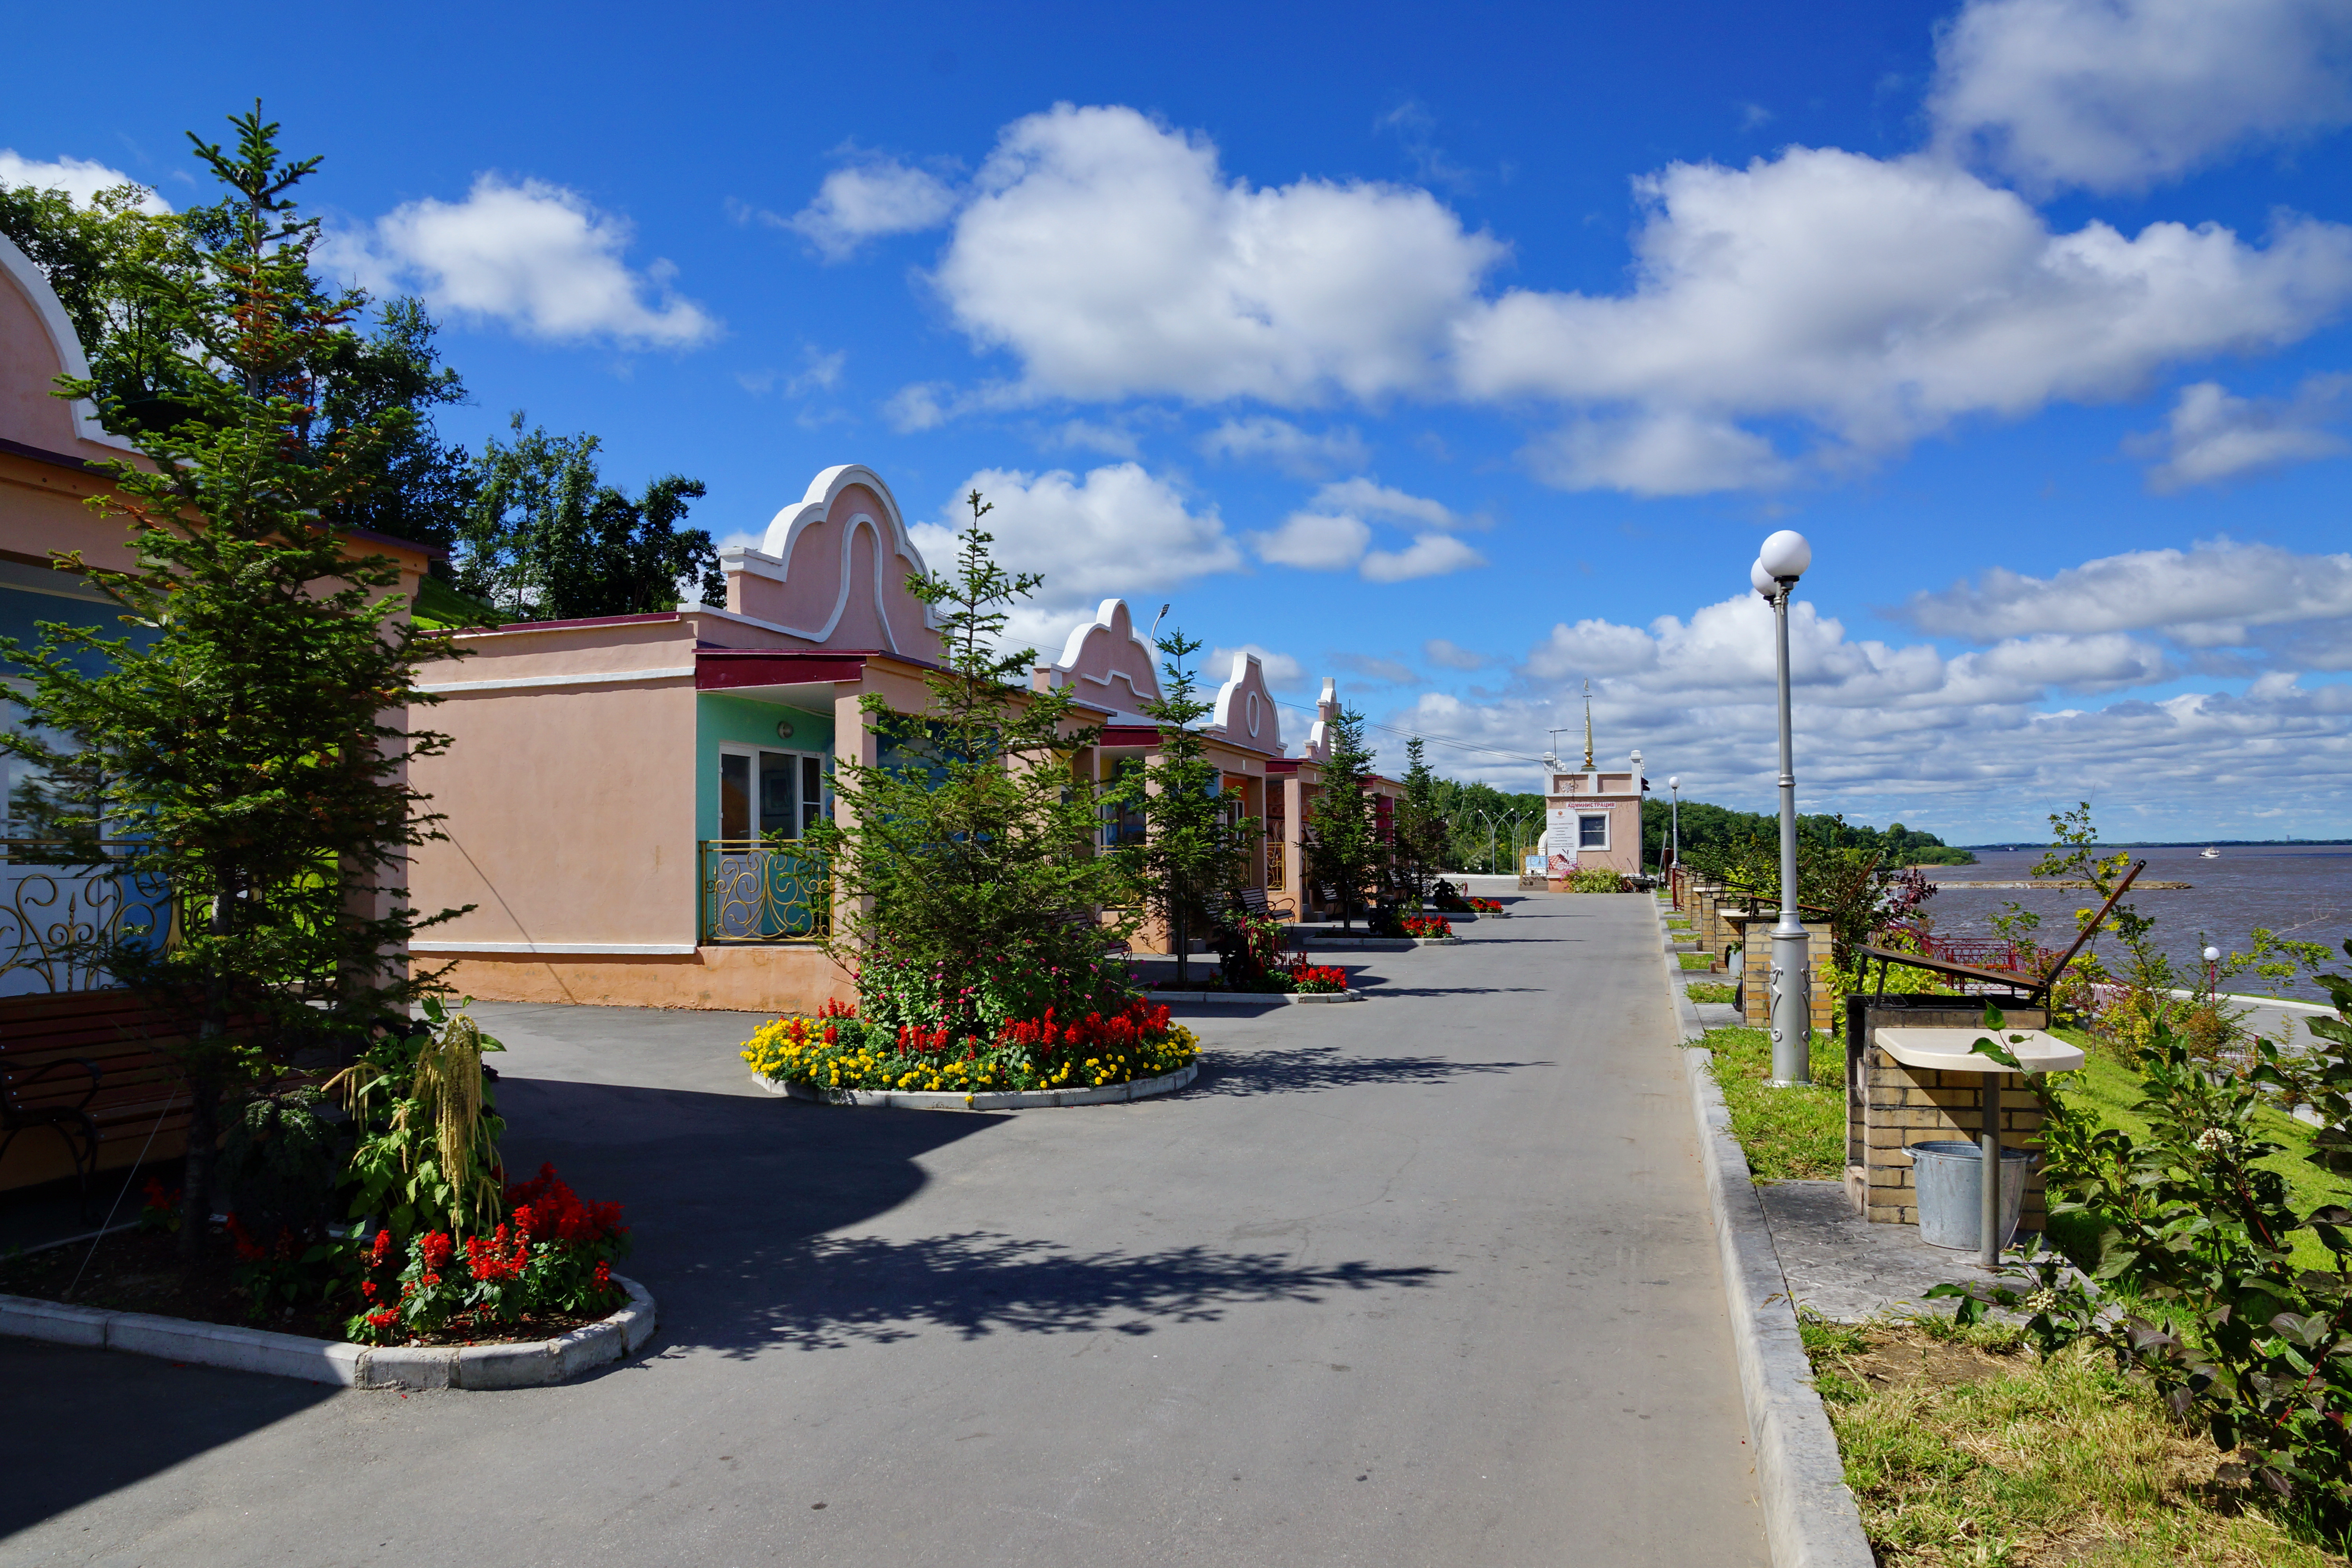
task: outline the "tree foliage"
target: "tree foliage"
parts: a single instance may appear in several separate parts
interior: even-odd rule
[[[1003,1020],[1038,1018],[1048,1007],[1109,1010],[1125,988],[1102,960],[1107,930],[1097,916],[1124,891],[1118,863],[1093,848],[1099,811],[1091,784],[1075,776],[1076,757],[1100,739],[1100,727],[1078,724],[1068,690],[1031,691],[1024,683],[1035,649],[998,650],[1012,605],[1034,593],[1043,578],[1009,573],[994,561],[982,520],[992,508],[974,490],[952,573],[910,575],[909,589],[939,613],[942,668],[925,676],[928,701],[919,711],[899,712],[878,692],[861,700],[881,754],[871,765],[844,754],[835,761],[836,818],[814,825],[804,842],[831,867],[836,914],[828,951],[857,973],[861,1016],[870,1022],[986,1036]]]
[[[1398,889],[1408,902],[1417,907],[1429,894],[1431,885],[1446,865],[1450,828],[1438,805],[1439,780],[1426,760],[1424,742],[1418,736],[1408,739],[1406,749],[1408,763],[1393,822],[1393,871]]]
[[[37,648],[9,642],[0,652],[27,677],[22,729],[0,734],[0,748],[38,769],[17,810],[61,863],[124,869],[173,889],[179,931],[168,943],[131,931],[92,940],[97,962],[180,1022],[188,1040],[174,1052],[194,1102],[180,1245],[191,1255],[208,1228],[210,1169],[223,1107],[322,1027],[351,1035],[404,1016],[420,985],[398,955],[415,931],[459,910],[421,918],[407,904],[398,875],[407,849],[436,832],[425,799],[404,782],[404,760],[442,751],[446,737],[406,726],[407,710],[430,701],[413,683],[427,651],[402,616],[395,562],[355,548],[339,516],[373,484],[413,414],[394,406],[352,421],[317,446],[300,438],[319,422],[324,366],[348,349],[361,298],[323,289],[309,269],[319,226],[299,216],[291,193],[319,161],[285,162],[259,110],[236,118],[233,152],[196,140],[197,155],[231,194],[178,267],[142,276],[189,416],[138,433],[152,469],[118,462],[94,510],[128,520],[134,559],[127,566],[58,559],[120,605],[125,635],[47,623]],[[94,376],[66,394],[106,396]]]
[[[460,552],[457,587],[519,621],[664,612],[677,607],[682,580],[698,584],[703,603],[724,605],[726,584],[709,532],[680,526],[689,501],[706,495],[702,482],[673,474],[656,478],[636,499],[601,480],[595,458],[601,444],[595,436],[552,437],[517,412],[510,420],[511,442],[488,441],[473,476],[474,487],[456,537]]]
[[[1145,703],[1145,711],[1159,726],[1156,753],[1144,768],[1129,771],[1110,795],[1140,815],[1145,833],[1115,851],[1118,862],[1137,889],[1145,907],[1160,919],[1172,940],[1180,986],[1190,979],[1189,939],[1206,930],[1206,900],[1239,888],[1255,821],[1237,822],[1228,814],[1227,802],[1213,789],[1220,771],[1206,757],[1203,738],[1195,726],[1215,705],[1201,696],[1197,673],[1189,660],[1204,645],[1177,629],[1156,643],[1164,658],[1161,697]]]
[[[1349,927],[1356,912],[1363,907],[1365,892],[1378,882],[1387,862],[1387,847],[1381,839],[1375,818],[1375,798],[1370,787],[1371,756],[1365,742],[1363,715],[1346,708],[1328,724],[1328,753],[1319,765],[1319,784],[1306,828],[1307,875],[1318,885],[1331,889],[1341,911],[1343,930]]]
[[[201,353],[201,338],[191,335],[183,302],[213,286],[209,257],[239,242],[245,219],[237,195],[180,212],[160,211],[143,187],[128,184],[101,192],[85,207],[63,191],[0,186],[0,227],[44,273],[69,318],[89,362],[90,392],[110,428],[128,437],[169,431],[185,420],[215,417],[217,406],[205,393],[234,373]],[[365,451],[366,482],[340,488],[324,502],[333,521],[439,548],[451,546],[474,485],[471,462],[464,449],[440,441],[431,411],[467,401],[461,378],[439,361],[435,323],[413,297],[375,301],[307,274],[289,282],[310,310],[341,310],[356,321],[375,305],[372,331],[343,331],[292,348],[305,358],[289,369],[306,382],[305,401],[285,433],[292,461],[348,467]],[[348,439],[361,429],[371,433],[364,443]]]
[[[1881,853],[1892,866],[1976,863],[1972,852],[1945,846],[1937,836],[1895,823],[1884,830],[1846,822],[1843,815],[1799,815],[1799,840],[1834,849],[1859,849]],[[1722,851],[1762,837],[1777,847],[1779,826],[1777,814],[1745,812],[1685,797],[1680,804],[1679,840],[1685,858]],[[1672,802],[1653,795],[1643,801],[1643,820],[1644,864],[1658,865],[1674,827]]]

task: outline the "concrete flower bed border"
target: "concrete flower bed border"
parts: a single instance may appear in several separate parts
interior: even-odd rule
[[[0,1295],[0,1336],[147,1355],[180,1363],[267,1373],[339,1386],[387,1389],[512,1389],[556,1384],[635,1352],[649,1340],[656,1325],[656,1306],[649,1293],[634,1280],[613,1275],[628,1294],[628,1305],[599,1322],[549,1340],[473,1346],[375,1347],[259,1330]]]
[[[1148,1079],[1083,1089],[1050,1090],[961,1093],[943,1091],[822,1090],[802,1083],[753,1075],[755,1081],[769,1093],[810,1102],[860,1107],[956,1111],[986,1111],[1069,1107],[1124,1102],[1172,1092],[1191,1083],[1200,1071],[1196,1061],[1176,1072]]]
[[[1268,993],[1218,991],[1155,991],[1148,994],[1151,1000],[1161,1003],[1196,1005],[1312,1005],[1342,1003],[1363,1000],[1365,992],[1351,988],[1339,993]]]

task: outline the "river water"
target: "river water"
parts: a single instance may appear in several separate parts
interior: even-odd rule
[[[2336,959],[2335,973],[2352,974],[2352,962],[2342,958],[2341,944],[2352,931],[2352,846],[2221,846],[2218,859],[2203,859],[2198,847],[2134,849],[2131,854],[2148,862],[2126,900],[2157,922],[2155,935],[2179,970],[2184,986],[2200,984],[2205,970],[2199,953],[2208,942],[2226,953],[2249,948],[2252,929],[2263,926],[2284,937],[2325,942]],[[1979,865],[1926,868],[1940,889],[1925,906],[1938,933],[1950,936],[1992,935],[1990,918],[2011,900],[2042,916],[2041,943],[2062,949],[2073,940],[2075,910],[2102,901],[2087,889],[1969,888],[1970,882],[2029,879],[2042,850],[1979,850]],[[2249,973],[2225,984],[2225,989],[2249,994],[2273,991],[2272,984]],[[2327,999],[2318,987],[2298,983],[2280,994],[2313,1000]],[[2150,880],[2186,882],[2189,888],[2144,889]],[[2104,937],[2101,950],[2116,949],[2113,937]],[[2108,952],[2111,969],[2121,953]]]

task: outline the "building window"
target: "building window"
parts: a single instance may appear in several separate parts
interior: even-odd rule
[[[1148,836],[1146,817],[1139,805],[1132,800],[1124,799],[1105,804],[1104,846],[1108,848],[1140,842]],[[1147,760],[1137,755],[1116,760],[1112,772],[1112,783],[1126,786],[1138,779],[1147,767]]]
[[[1606,851],[1609,847],[1609,817],[1605,815],[1585,815],[1579,817],[1579,848]]]
[[[824,777],[822,759],[813,754],[730,746],[722,749],[719,761],[719,839],[732,843],[747,843],[772,837],[797,839],[824,814]]]

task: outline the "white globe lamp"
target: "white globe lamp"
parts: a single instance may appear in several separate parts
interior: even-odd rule
[[[1811,556],[1810,544],[1802,535],[1793,531],[1783,530],[1768,536],[1759,552],[1757,563],[1778,583],[1791,583],[1799,579],[1809,567]]]

